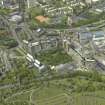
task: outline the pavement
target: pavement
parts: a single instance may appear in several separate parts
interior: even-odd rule
[[[55,67],[56,71],[63,74],[64,73],[70,72],[71,71],[75,71],[77,67],[76,66],[75,64],[71,63],[65,63],[67,64],[62,64],[58,65]]]

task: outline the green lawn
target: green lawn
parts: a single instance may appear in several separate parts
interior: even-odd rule
[[[30,97],[31,95],[31,99],[33,103],[37,103],[37,105],[67,105],[68,102],[69,104],[70,105],[105,105],[105,91],[103,90],[97,90],[93,92],[85,91],[77,92],[79,91],[72,92],[72,93],[69,91],[67,91],[71,89],[68,87],[74,85],[74,87],[77,86],[85,87],[82,85],[87,85],[88,81],[89,80],[80,79],[76,77],[68,80],[66,79],[56,80],[50,81],[50,85],[48,86],[46,85],[45,87],[43,84],[43,87],[37,90],[35,89],[34,88],[32,92],[30,88],[30,91],[28,92],[24,92],[21,94],[17,94],[16,96],[12,97],[6,101],[8,102],[9,100],[9,104],[7,105],[30,105],[27,103],[30,103]],[[64,87],[61,85],[59,86],[58,84],[62,84],[66,85]],[[94,81],[94,85],[97,84],[99,83],[97,82],[96,84]],[[55,85],[53,84],[56,83]],[[65,93],[70,93],[68,94]],[[15,104],[12,103],[14,102]]]
[[[53,97],[60,94],[63,94],[65,92],[63,90],[57,87],[53,86],[48,86],[50,87],[45,87],[40,90],[40,91],[33,93],[33,101],[34,99],[39,100],[43,100],[48,98]]]
[[[41,81],[37,81],[34,85],[30,86],[28,84],[23,88],[19,91],[18,88],[14,90],[10,88],[11,89],[4,89],[0,90],[1,93],[0,94],[1,98],[5,93],[5,98],[8,98],[6,99],[7,104],[6,105],[30,105],[31,102],[38,105],[67,105],[68,102],[68,105],[105,105],[105,84],[104,86],[105,81],[105,77],[100,75],[100,74],[93,72],[94,73],[82,72],[77,72],[75,73],[70,74],[66,77],[65,75],[65,78],[55,78],[51,80],[47,81],[48,80]],[[37,88],[35,88],[38,82],[42,83],[40,84],[39,84]],[[26,86],[28,85],[29,86],[27,90],[26,87]],[[39,87],[41,88],[38,88]],[[29,92],[26,92],[27,91]],[[14,101],[14,104],[13,103]]]
[[[7,104],[5,105],[29,105],[29,103],[25,101],[16,101],[14,102],[10,102]],[[3,105],[4,105],[4,104],[3,103]]]
[[[66,53],[60,49],[56,50],[52,50],[45,53],[45,52],[40,54],[39,56],[38,54],[38,59],[44,63],[46,64],[53,65],[63,64],[68,62],[72,61],[72,57],[70,56]]]
[[[34,92],[32,97],[33,103],[34,101],[39,105],[57,105],[55,104],[60,105],[66,105],[67,97],[65,95],[65,91],[62,89],[52,85],[48,86],[50,87],[45,87],[43,88],[39,91],[38,92]]]
[[[34,89],[32,90],[34,91],[24,92],[22,94],[18,94],[13,96],[7,100],[8,105],[28,105],[28,102],[30,102],[30,96],[32,101],[34,104],[34,102],[38,104],[36,105],[57,105],[55,104],[60,105],[66,105],[65,102],[67,102],[67,98],[63,89],[57,87],[52,85],[49,86],[51,87],[44,87],[38,90]],[[14,102],[15,104],[12,103]]]
[[[90,93],[94,95],[89,95],[89,93],[82,93],[74,95],[70,98],[72,98],[72,103],[71,101],[72,105],[105,105],[105,98],[102,98],[101,96],[100,98],[100,92],[92,92],[94,93]],[[104,94],[104,97],[105,97],[105,91],[101,91],[102,94]],[[96,97],[96,95],[97,95],[97,96]]]
[[[61,89],[58,88],[54,86],[52,86],[48,88],[45,87],[39,91],[33,93],[32,98],[33,104],[34,102],[38,104],[36,105],[67,105],[68,102],[69,104],[70,105],[105,105],[105,91],[90,92],[82,93],[74,93],[70,95],[69,96],[69,97],[64,94],[65,92]],[[25,94],[18,95],[17,98],[15,97],[10,100],[9,99],[9,104],[7,105],[29,105],[28,102],[29,102],[29,98],[28,98],[30,95],[30,93],[23,93]],[[14,102],[15,104],[12,103]]]
[[[9,101],[12,100],[10,101],[16,100],[20,100],[24,101],[29,100],[29,97],[31,92],[30,91],[28,92],[23,92],[23,93],[18,95],[17,93],[17,95],[12,97],[8,99]]]

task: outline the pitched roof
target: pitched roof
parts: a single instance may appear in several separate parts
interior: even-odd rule
[[[42,23],[48,21],[49,18],[47,17],[42,16],[40,15],[41,16],[36,16],[35,19],[36,19]]]

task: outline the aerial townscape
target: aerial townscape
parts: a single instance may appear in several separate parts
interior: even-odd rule
[[[105,105],[105,22],[105,0],[0,0],[0,105]]]

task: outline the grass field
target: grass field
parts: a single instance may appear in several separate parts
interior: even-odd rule
[[[28,92],[23,92],[25,93],[15,95],[9,99],[7,100],[12,100],[10,99],[15,100],[20,100],[21,99],[23,101],[29,100],[29,97],[30,91]]]
[[[72,100],[71,105],[105,105],[105,96],[105,92],[101,92],[103,91],[99,92],[94,92],[90,94],[91,93],[80,93],[82,94],[74,95],[72,96]],[[103,93],[104,95],[103,97],[99,96],[102,95],[99,93]]]
[[[49,86],[51,87],[46,88],[48,87],[45,87],[41,89],[37,90],[38,89],[34,89],[30,91],[25,92],[15,95],[11,97],[6,100],[8,104],[9,105],[10,103],[10,105],[14,104],[13,105],[17,104],[15,105],[29,105],[29,103],[32,103],[36,105],[67,105],[67,97],[64,91],[64,90],[61,89],[54,86]],[[9,103],[8,102],[9,100]]]
[[[55,78],[53,81],[53,79],[48,81],[43,81],[42,84],[38,85],[37,89],[36,87],[35,89],[36,84],[32,85],[32,87],[28,89],[25,89],[25,88],[21,90],[16,93],[13,93],[13,94],[6,97],[5,100],[6,103],[8,103],[3,105],[105,105],[105,90],[104,81],[98,81],[91,78],[90,80],[90,74],[88,74],[89,76],[88,80],[87,78],[83,76],[79,76],[79,73],[78,76],[76,76],[69,78],[63,78],[59,79]],[[95,76],[98,77],[98,76],[99,75]]]
[[[37,92],[33,92],[32,99],[34,103],[34,100],[36,100],[36,103],[39,105],[51,105],[56,104],[54,105],[58,104],[56,105],[62,105],[60,104],[65,105],[67,105],[62,103],[65,103],[67,100],[67,98],[65,94],[64,90],[63,90],[60,88],[53,86],[49,86],[51,87],[45,87],[41,90],[36,93]]]
[[[69,97],[64,93],[60,91],[57,92],[56,90],[56,93],[52,93],[54,92],[49,90],[52,88],[48,89],[42,89],[42,90],[37,93],[39,94],[34,94],[37,92],[33,92],[33,95],[31,97],[31,102],[30,101],[29,96],[30,98],[31,91],[29,95],[29,93],[25,93],[18,96],[8,101],[10,102],[6,105],[31,105],[28,103],[32,103],[36,105],[67,105],[67,103],[69,103],[68,105],[105,105],[105,92],[102,91],[98,92],[87,93],[75,94],[70,95]],[[48,92],[47,94],[45,93]],[[49,96],[48,94],[49,92]]]

